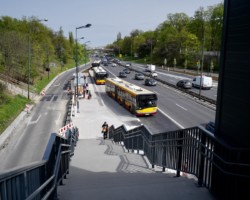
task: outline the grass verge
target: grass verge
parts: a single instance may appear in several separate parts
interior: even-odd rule
[[[20,95],[13,96],[7,95],[7,101],[3,104],[0,105],[0,134],[4,131],[19,114],[24,108],[27,103],[28,103],[28,99],[27,98]]]

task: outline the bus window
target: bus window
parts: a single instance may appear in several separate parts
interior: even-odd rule
[[[155,107],[156,105],[157,98],[156,95],[140,95],[138,98],[138,106],[143,108],[148,107]]]

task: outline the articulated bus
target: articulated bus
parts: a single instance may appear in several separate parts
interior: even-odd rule
[[[97,67],[101,65],[101,60],[94,60],[96,61],[92,62],[92,67]]]
[[[92,68],[94,77],[93,77],[96,84],[98,85],[103,84],[101,85],[105,84],[106,80],[107,76],[108,78],[108,73],[101,67],[94,67]]]
[[[116,100],[119,104],[123,106],[132,113],[138,116],[153,115],[157,113],[157,97],[156,93],[153,92],[142,88],[125,81],[118,78],[107,78],[106,81],[106,93],[111,97]]]

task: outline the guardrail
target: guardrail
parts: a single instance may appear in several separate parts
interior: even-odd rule
[[[201,127],[196,127],[157,134],[153,135],[146,126],[141,126],[128,131],[123,125],[115,129],[112,125],[109,131],[109,139],[112,139],[116,143],[120,143],[129,151],[137,152],[142,151],[148,159],[153,167],[156,165],[162,167],[162,171],[165,171],[165,168],[176,170],[176,176],[179,177],[181,172],[191,174],[197,178],[198,186],[203,186],[209,189],[214,196],[219,199],[244,199],[248,194],[250,178],[250,161],[249,157],[250,153],[250,149],[234,148],[205,130]]]

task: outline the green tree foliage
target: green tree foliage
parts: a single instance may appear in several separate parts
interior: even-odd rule
[[[28,83],[28,59],[30,55],[30,78],[32,84],[35,79],[46,74],[46,69],[49,65],[50,62],[62,63],[66,64],[72,57],[72,49],[73,49],[71,41],[63,36],[63,32],[61,27],[57,34],[55,33],[44,25],[45,23],[35,17],[28,18],[24,18],[20,20],[12,18],[7,16],[0,17],[0,72],[17,79]],[[30,54],[28,52],[30,48]]]
[[[115,41],[113,44],[108,46],[109,48],[113,48],[116,55],[119,52],[130,57],[131,51],[142,59],[149,61],[152,55],[153,63],[162,65],[165,58],[169,61],[167,62],[172,64],[175,58],[177,62],[177,66],[185,67],[187,66],[192,68],[196,67],[197,61],[201,59],[201,48],[204,40],[204,51],[208,52],[211,51],[216,52],[220,51],[222,30],[223,14],[223,4],[221,3],[204,9],[203,7],[198,8],[195,12],[193,17],[190,17],[184,13],[167,14],[167,19],[163,22],[153,31],[144,32],[136,29],[136,30],[131,31],[130,35]],[[205,59],[205,64],[208,65],[214,57]],[[217,60],[213,60],[215,64]]]

